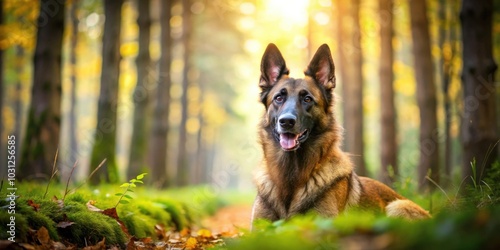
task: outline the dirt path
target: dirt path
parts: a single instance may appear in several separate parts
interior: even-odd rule
[[[223,207],[216,212],[216,214],[211,217],[207,218],[202,221],[202,226],[210,230],[215,233],[236,233],[242,230],[250,229],[251,205],[233,205],[231,206]]]

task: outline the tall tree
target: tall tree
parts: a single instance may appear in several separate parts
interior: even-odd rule
[[[4,149],[4,143],[6,136],[4,136],[3,112],[3,95],[5,86],[3,76],[4,78],[3,71],[4,73],[3,64],[4,59],[3,54],[4,49],[0,47],[0,83],[1,81],[0,88],[0,158],[2,159],[6,159],[5,154],[6,156],[6,152]],[[0,161],[0,172],[1,170],[0,176],[3,180],[4,175],[6,175],[7,171],[7,166],[5,160]],[[3,0],[0,0],[0,25],[4,25],[4,15]],[[1,35],[0,40],[3,40],[3,35]]]
[[[343,99],[343,107],[344,127],[348,129],[345,134],[345,150],[353,155],[352,159],[356,169],[356,172],[360,175],[368,175],[364,159],[363,128],[363,98],[362,55],[362,50],[360,42],[361,37],[359,15],[360,0],[347,1],[337,0],[338,8],[338,27],[338,45],[340,57],[340,74],[342,79]]]
[[[430,170],[430,178],[439,184],[439,153],[437,139],[437,121],[436,108],[437,104],[436,95],[436,88],[434,80],[433,67],[430,46],[430,39],[428,22],[426,1],[416,0],[410,0],[410,18],[413,47],[415,74],[417,85],[417,98],[420,114],[420,129],[419,140],[420,158],[418,166],[418,181],[419,189],[422,190],[429,186],[426,177]]]
[[[184,50],[183,56],[184,66],[182,76],[182,85],[181,108],[182,108],[180,125],[179,130],[178,160],[177,167],[177,184],[180,186],[186,186],[189,182],[189,168],[190,168],[188,159],[186,146],[187,136],[187,128],[186,128],[188,116],[188,98],[189,80],[190,58],[190,36],[191,30],[190,0],[182,0],[183,14],[183,35],[182,39]]]
[[[61,83],[61,62],[62,42],[64,27],[65,0],[57,1],[42,0],[40,3],[40,12],[38,20],[37,42],[34,55],[34,70],[32,90],[32,97],[30,107],[28,114],[28,119],[22,152],[21,163],[17,172],[18,178],[30,178],[45,177],[50,176],[55,155],[59,145],[61,113],[61,96],[62,92]]]
[[[127,179],[135,178],[141,172],[145,165],[147,150],[147,142],[149,131],[149,113],[150,85],[149,70],[151,66],[151,61],[149,48],[150,44],[150,29],[151,25],[150,4],[150,0],[138,0],[137,3],[139,15],[137,21],[139,28],[139,52],[136,59],[137,75],[137,83],[133,95],[133,101],[135,105],[132,135],[129,157],[129,164],[127,174]]]
[[[448,15],[448,9],[451,9],[452,13],[455,13],[455,0],[450,1],[444,0],[440,0],[438,8],[439,31],[438,38],[438,44],[441,49],[441,55],[439,64],[439,68],[441,77],[441,87],[443,92],[443,96],[445,117],[444,134],[445,138],[444,149],[444,175],[449,178],[451,176],[452,160],[452,154],[451,135],[450,131],[452,119],[451,100],[449,89],[453,72],[453,61],[456,51],[455,45],[456,35],[456,29],[455,25]]]
[[[167,166],[168,140],[170,105],[171,69],[171,49],[172,45],[170,21],[171,17],[172,2],[171,0],[160,1],[160,18],[161,34],[160,38],[161,54],[159,61],[159,79],[155,99],[154,114],[152,124],[149,150],[149,162],[152,174],[151,179],[154,185],[160,187],[164,187],[168,185]]]
[[[381,116],[381,170],[380,179],[387,184],[392,184],[398,172],[397,159],[396,124],[395,116],[396,112],[394,104],[393,73],[393,49],[392,45],[393,29],[393,0],[379,0],[380,29],[381,45],[379,73],[380,84]],[[392,174],[390,170],[392,167]]]
[[[468,0],[463,0],[460,14],[463,48],[462,86],[464,98],[464,106],[461,129],[461,135],[463,154],[462,172],[464,177],[473,176],[471,165],[475,158],[477,172],[476,177],[477,184],[485,174],[494,161],[498,160],[498,148],[499,138],[496,121],[496,98],[494,76],[497,69],[497,65],[494,60],[492,46],[492,30],[493,0],[478,1]]]
[[[77,15],[77,11],[79,6],[79,0],[73,0],[71,4],[70,13],[70,17],[72,25],[72,31],[71,33],[69,54],[70,60],[70,76],[71,82],[70,103],[69,126],[69,142],[71,151],[70,156],[72,160],[76,160],[78,152],[77,141],[77,115],[76,110],[77,96],[76,92],[77,84],[77,55],[76,55],[78,43],[78,29],[79,19]]]
[[[101,84],[97,115],[97,124],[95,134],[95,139],[91,157],[91,170],[93,170],[105,159],[107,159],[101,170],[94,175],[91,182],[96,184],[101,181],[114,182],[118,181],[118,171],[115,154],[116,144],[117,108],[118,98],[119,76],[120,72],[119,68],[121,59],[120,52],[121,16],[121,9],[123,4],[123,0],[105,0],[104,5],[105,21],[104,25],[102,49],[102,59]]]

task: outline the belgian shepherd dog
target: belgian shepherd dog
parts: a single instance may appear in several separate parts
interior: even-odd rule
[[[263,149],[264,165],[256,174],[255,179],[258,193],[253,206],[252,219],[263,218],[273,221],[288,218],[294,215],[314,211],[323,216],[332,217],[352,207],[385,212],[388,216],[412,219],[430,218],[429,213],[413,202],[403,197],[387,186],[375,180],[357,175],[349,157],[341,148],[343,130],[336,120],[334,113],[334,96],[333,91],[336,85],[334,64],[329,47],[325,44],[319,47],[306,69],[304,78],[291,78],[281,51],[273,44],[269,44],[264,53],[261,64],[261,75],[259,85],[261,89],[260,99],[265,108],[259,130],[260,142]]]

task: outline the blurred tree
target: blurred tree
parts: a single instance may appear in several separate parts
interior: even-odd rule
[[[445,117],[444,126],[444,134],[445,138],[444,151],[444,173],[447,178],[451,178],[452,158],[451,134],[450,131],[452,119],[451,100],[449,89],[453,72],[453,60],[456,52],[456,28],[448,14],[448,9],[450,9],[453,14],[455,9],[455,0],[448,1],[446,0],[440,0],[438,8],[438,23],[439,27],[438,44],[441,49],[441,53],[439,67],[441,78],[441,85],[443,93]]]
[[[6,151],[4,148],[4,144],[7,138],[4,134],[3,107],[3,96],[5,92],[4,75],[4,55],[3,57],[4,48],[0,45],[0,157],[1,159],[6,159],[5,154],[6,156]],[[0,163],[0,178],[3,179],[7,172],[7,161],[3,160]],[[0,26],[4,25],[4,11],[3,4],[4,6],[3,0],[0,0]],[[0,41],[4,40],[4,34],[0,34]]]
[[[494,75],[497,69],[497,65],[494,60],[492,46],[492,30],[493,0],[478,1],[468,0],[463,0],[460,12],[460,16],[462,31],[463,55],[462,84],[464,103],[461,132],[463,155],[462,171],[464,178],[470,176],[474,176],[477,184],[491,166],[493,162],[498,160],[498,147],[499,139],[496,122],[496,99]],[[475,160],[476,174],[472,173],[471,163]],[[472,179],[467,178],[469,182]]]
[[[137,0],[138,16],[137,22],[139,27],[139,36],[138,40],[139,46],[139,52],[136,59],[137,77],[137,83],[132,97],[135,105],[133,123],[131,145],[130,143],[129,164],[127,171],[127,179],[131,179],[144,171],[147,149],[147,142],[150,131],[149,127],[150,107],[149,101],[151,93],[150,88],[151,85],[149,75],[149,70],[151,67],[151,62],[149,46],[150,46],[150,29],[151,25],[150,4],[150,0]]]
[[[50,176],[55,155],[59,145],[61,114],[61,63],[62,43],[64,28],[65,1],[56,1],[42,0],[40,3],[40,11],[37,23],[38,27],[37,36],[37,42],[33,61],[34,65],[34,69],[31,104],[28,113],[28,122],[26,128],[25,141],[23,145],[21,161],[17,173],[19,179],[46,177]]]
[[[154,98],[154,112],[151,131],[149,150],[149,164],[151,167],[151,180],[155,186],[160,187],[168,186],[167,166],[166,161],[168,154],[168,139],[170,107],[171,67],[171,49],[172,45],[170,21],[171,17],[172,2],[171,0],[160,1],[160,21],[161,33],[160,37],[161,55],[159,61],[158,79],[159,78],[156,94]]]
[[[360,42],[361,38],[359,15],[360,0],[347,1],[337,0],[338,9],[338,23],[338,35],[337,39],[340,57],[340,67],[343,102],[343,107],[344,127],[348,129],[345,135],[345,150],[351,154],[353,163],[358,174],[364,176],[368,175],[364,159],[363,128],[363,98],[362,55],[362,50]]]
[[[191,47],[190,44],[190,35],[192,31],[191,20],[191,11],[190,9],[191,5],[189,0],[182,0],[182,6],[183,10],[182,15],[182,33],[183,31],[182,41],[184,49],[183,57],[184,65],[182,77],[181,116],[179,131],[178,157],[177,170],[177,186],[184,186],[189,184],[189,180],[190,166],[187,153],[186,145],[187,137],[187,133],[188,105],[189,74],[190,66]]]
[[[123,4],[123,0],[104,0],[104,8],[105,20],[104,24],[102,50],[102,61],[101,82],[100,92],[97,115],[97,120],[94,144],[92,151],[90,170],[93,171],[104,159],[108,159],[101,169],[91,178],[91,183],[96,184],[102,181],[111,182],[113,183],[118,181],[118,171],[115,154],[116,144],[116,129],[118,94],[120,67],[120,62],[121,58],[120,53],[121,15],[121,9]]]
[[[396,113],[394,104],[393,73],[393,49],[392,45],[393,31],[393,4],[392,0],[379,0],[379,13],[381,48],[380,57],[379,76],[380,80],[381,114],[381,165],[380,180],[389,185],[393,183],[398,173],[397,158],[396,125]]]
[[[437,121],[436,108],[437,104],[436,95],[436,89],[434,81],[433,66],[430,45],[430,40],[426,1],[414,0],[410,0],[410,18],[413,47],[414,66],[417,85],[417,100],[420,112],[420,129],[419,142],[420,158],[418,168],[418,185],[420,190],[431,187],[425,177],[430,173],[430,178],[439,184],[439,152],[437,138]]]
[[[77,15],[77,11],[79,7],[79,0],[74,0],[71,2],[70,13],[69,12],[72,25],[70,40],[69,56],[70,58],[70,76],[71,86],[70,99],[69,128],[69,142],[71,151],[70,159],[77,159],[78,148],[77,133],[76,134],[77,126],[77,119],[76,106],[77,94],[76,90],[77,86],[77,59],[78,33],[78,29],[79,19]]]

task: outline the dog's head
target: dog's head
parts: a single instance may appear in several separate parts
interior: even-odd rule
[[[331,110],[333,99],[332,91],[335,85],[334,65],[329,47],[325,44],[320,46],[305,71],[305,77],[301,79],[291,78],[284,59],[275,44],[269,44],[263,56],[261,64],[261,76],[259,85],[261,89],[261,101],[265,106],[266,110],[264,127],[284,151],[294,151],[307,141],[319,136],[327,129],[333,115]]]

